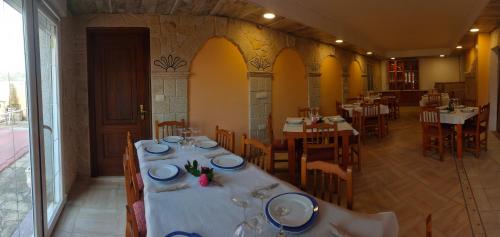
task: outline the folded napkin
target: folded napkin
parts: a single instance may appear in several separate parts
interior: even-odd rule
[[[353,218],[332,221],[331,225],[334,226],[341,235],[339,236],[347,236],[342,234],[348,233],[347,237],[348,236],[367,237],[398,237],[399,227],[397,218],[394,212],[381,212],[374,214],[360,214]],[[340,230],[339,225],[341,228]]]
[[[154,155],[147,155],[143,156],[143,159],[146,161],[151,161],[160,160],[176,158],[175,154],[170,154],[166,155],[160,155],[162,156]]]
[[[330,223],[330,231],[333,236],[334,237],[353,237],[347,233],[343,230],[335,225],[336,224]]]
[[[174,185],[166,187],[158,187],[154,189],[154,192],[158,193],[163,192],[177,191],[178,190],[189,188],[189,185],[186,183],[182,183],[180,184]]]

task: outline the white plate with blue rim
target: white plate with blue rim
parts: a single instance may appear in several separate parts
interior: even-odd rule
[[[270,223],[277,228],[282,224],[285,231],[292,233],[300,233],[308,229],[313,225],[319,214],[319,207],[317,201],[312,197],[306,194],[293,192],[288,193],[284,193],[271,198],[266,205],[265,214]],[[288,213],[282,217],[280,217],[280,208],[283,207],[287,209]]]
[[[184,140],[184,138],[180,136],[166,136],[168,137],[164,137],[162,140],[169,143],[177,143],[183,140]]]
[[[167,164],[164,165],[156,166],[148,169],[148,176],[152,179],[158,181],[165,181],[163,182],[170,181],[176,179],[179,175],[180,174],[180,170],[178,166]]]
[[[345,119],[340,116],[332,116],[334,117],[329,117],[328,120],[332,122],[340,123],[341,122],[345,122]]]
[[[229,155],[224,155],[218,156],[210,160],[211,165],[215,168],[223,170],[235,170],[239,169],[243,167],[245,163],[244,159],[236,155],[232,154],[227,154]]]
[[[195,146],[199,147],[200,148],[207,149],[216,147],[218,144],[218,143],[212,140],[200,140],[195,142]]]
[[[167,153],[170,149],[170,148],[168,145],[164,144],[158,144],[154,143],[156,144],[149,144],[145,146],[144,150],[149,153],[152,154],[163,154]]]

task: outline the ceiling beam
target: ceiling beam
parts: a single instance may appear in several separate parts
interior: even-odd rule
[[[226,2],[225,0],[218,0],[214,7],[211,10],[209,14],[210,15],[217,15],[220,10],[222,7]]]
[[[169,13],[169,15],[173,15],[178,8],[180,4],[180,2],[183,0],[175,0],[175,1]]]

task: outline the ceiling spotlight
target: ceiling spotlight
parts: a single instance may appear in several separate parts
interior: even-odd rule
[[[277,16],[273,13],[269,12],[268,13],[264,13],[262,16],[264,17],[262,18],[269,19],[273,19]]]
[[[369,51],[365,53],[368,55],[372,55],[374,53],[370,51]]]
[[[445,56],[446,55],[443,54],[439,55],[441,58],[444,58]]]
[[[460,45],[456,46],[457,49],[460,49],[464,48]]]
[[[339,39],[334,42],[338,43],[343,43],[343,40],[341,39]]]
[[[471,27],[470,32],[474,33],[479,32],[479,29],[477,28],[472,28]]]
[[[392,57],[389,59],[394,60],[395,60],[395,57]]]

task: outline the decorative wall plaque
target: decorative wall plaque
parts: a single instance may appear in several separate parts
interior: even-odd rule
[[[183,59],[177,56],[175,57],[171,54],[167,56],[168,57],[162,56],[156,60],[154,60],[154,65],[163,68],[167,73],[170,68],[174,70],[172,71],[176,71],[177,69],[187,65],[187,62]]]

